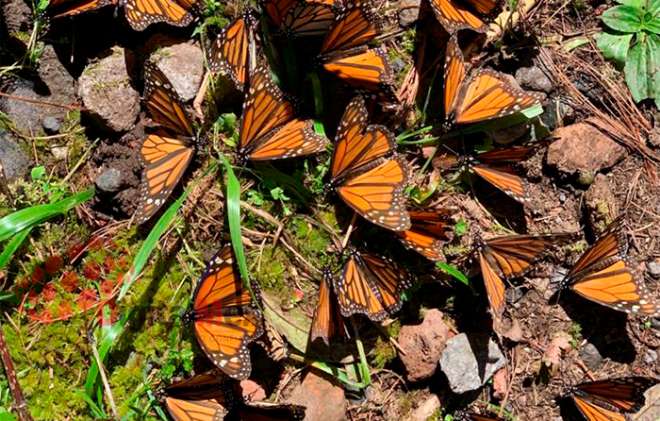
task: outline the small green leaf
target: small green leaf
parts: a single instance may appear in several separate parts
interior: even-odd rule
[[[468,222],[463,219],[461,219],[455,224],[454,229],[455,234],[459,237],[464,236],[468,229]]]
[[[465,275],[458,269],[456,267],[443,262],[437,262],[436,267],[444,273],[449,275],[453,277],[461,282],[469,287],[469,280],[466,275]]]
[[[617,35],[603,32],[596,35],[596,40],[598,48],[602,51],[605,58],[613,60],[620,66],[624,66],[625,62],[633,35],[634,34]]]
[[[611,28],[618,31],[632,33],[639,32],[642,28],[642,12],[640,9],[627,5],[619,5],[621,6],[616,6],[605,11],[601,17],[602,21]]]
[[[658,72],[653,69],[652,61],[650,56],[658,56],[655,52],[651,51],[651,44],[656,44],[652,41],[647,41],[651,38],[640,34],[638,41],[630,50],[626,64],[624,68],[625,78],[627,84],[635,101],[639,102],[654,95],[654,75]]]
[[[645,29],[656,34],[660,34],[660,0],[656,0],[657,6],[656,4],[657,9],[653,11],[648,11],[644,17],[643,25]]]
[[[46,174],[46,170],[44,166],[37,166],[31,169],[31,176],[32,180],[38,180],[42,179],[45,175]]]

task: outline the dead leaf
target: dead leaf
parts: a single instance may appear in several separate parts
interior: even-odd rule
[[[557,332],[554,336],[552,340],[546,349],[544,353],[542,361],[548,367],[552,369],[559,366],[562,354],[562,351],[565,351],[571,348],[570,341],[571,337],[568,333],[564,332]]]
[[[493,394],[496,399],[502,400],[506,394],[508,387],[508,373],[506,367],[504,367],[499,370],[493,375],[493,388],[494,392]]]
[[[501,335],[514,342],[520,342],[523,338],[523,333],[520,324],[517,319],[513,319],[510,328],[505,332]]]

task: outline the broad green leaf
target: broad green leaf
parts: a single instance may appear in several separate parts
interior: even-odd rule
[[[643,25],[645,29],[656,34],[660,34],[660,8],[655,14],[648,12],[644,19]],[[660,4],[660,1],[657,2]]]
[[[20,247],[30,233],[33,228],[29,227],[14,235],[8,243],[4,247],[4,248],[0,254],[0,269],[5,268],[11,260],[14,254]]]
[[[627,84],[635,101],[638,102],[643,100],[652,96],[654,92],[653,85],[653,70],[651,65],[650,55],[657,55],[650,51],[649,46],[652,42],[647,42],[647,37],[642,35],[637,43],[631,48],[624,68],[625,78]]]
[[[17,211],[0,219],[0,242],[4,241],[27,228],[37,225],[44,221],[53,217],[67,212],[74,207],[92,198],[94,194],[94,188],[86,191],[79,193],[54,203],[34,206]]]
[[[601,18],[604,23],[611,28],[618,31],[630,33],[634,33],[640,31],[642,28],[642,12],[640,9],[627,5],[619,5],[621,6],[616,6],[607,10],[602,14]]]
[[[640,9],[646,4],[646,0],[617,0],[617,3],[624,5],[630,6],[637,9]]]
[[[624,66],[626,58],[630,46],[630,42],[635,34],[629,34],[619,35],[603,32],[596,35],[596,40],[598,48],[602,51],[604,56],[608,59],[614,60],[619,66]]]
[[[306,355],[311,319],[304,314],[297,306],[285,313],[279,311],[280,307],[280,301],[276,296],[264,290],[261,295],[263,303],[263,312],[265,320],[278,332],[285,337],[292,347],[301,353]]]
[[[190,186],[182,194],[162,215],[152,229],[138,251],[129,271],[124,276],[123,283],[117,299],[117,301],[121,301],[133,284],[141,274],[144,267],[147,263],[151,255],[158,244],[161,237],[175,219],[177,212],[182,206],[190,191]]]
[[[650,72],[650,78],[649,82],[651,86],[650,89],[650,97],[655,99],[657,104],[660,99],[660,35],[650,34],[646,38],[648,46],[650,64],[649,68]]]
[[[660,0],[648,0],[648,5],[647,12],[649,12],[653,18],[658,19],[660,19]]]
[[[469,287],[469,279],[458,269],[454,266],[443,262],[437,262],[436,267],[443,272],[453,277],[461,282]]]

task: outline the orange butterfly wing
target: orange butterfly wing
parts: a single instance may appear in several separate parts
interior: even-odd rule
[[[407,247],[416,251],[432,261],[438,261],[444,259],[444,254],[442,248],[445,243],[450,240],[452,229],[448,212],[431,210],[431,211],[410,210],[409,213],[411,220],[411,229],[397,233],[403,243]]]
[[[479,252],[479,261],[482,275],[492,315],[495,320],[500,320],[505,308],[505,285],[500,277],[491,266],[485,257]]]
[[[328,271],[324,271],[319,288],[319,296],[310,331],[310,342],[314,342],[319,337],[328,347],[330,339],[336,336],[344,335],[344,323],[340,313],[336,298],[331,289],[334,282],[332,274]]]
[[[227,397],[228,388],[226,384],[220,382],[217,376],[211,372],[207,372],[173,384],[169,386],[165,389],[166,394],[165,405],[169,413],[175,421],[205,421],[217,419],[223,419],[228,412],[230,406]]]
[[[517,201],[523,203],[529,200],[527,181],[521,177],[514,173],[500,170],[483,165],[471,165],[471,170],[481,178],[490,184]]]
[[[219,71],[228,75],[239,90],[243,90],[247,80],[249,64],[249,56],[250,32],[253,26],[252,18],[248,14],[235,20],[222,30],[215,41],[210,48],[208,60],[211,71],[215,73]]]
[[[272,80],[267,66],[258,66],[251,77],[249,90],[244,104],[238,152],[241,157],[257,160],[282,159],[307,155],[324,151],[327,144],[327,138],[314,133],[312,120],[299,120],[294,115],[294,107],[284,96],[281,91]]]
[[[448,119],[454,114],[460,91],[467,74],[468,68],[455,36],[452,36],[447,43],[444,67],[444,106],[445,118]]]
[[[225,246],[211,261],[198,284],[194,295],[192,316],[194,321],[194,329],[198,342],[211,361],[233,379],[245,379],[249,376],[251,369],[250,357],[247,344],[260,336],[263,332],[260,312],[252,304],[250,293],[244,288],[240,279],[235,271],[231,246]]]
[[[384,48],[372,48],[354,54],[336,55],[329,59],[323,62],[323,66],[325,70],[352,86],[374,92],[378,92],[382,91],[384,96],[391,97],[394,95],[392,86],[393,80],[392,73]]]
[[[194,135],[191,120],[183,106],[183,101],[173,88],[166,76],[150,61],[145,64],[145,88],[144,99],[148,110],[153,121],[163,127],[179,135],[191,137]]]
[[[410,284],[409,274],[390,260],[352,250],[341,277],[335,280],[335,289],[337,293],[341,314],[346,317],[359,313],[367,316],[374,321],[382,321],[387,315],[399,310],[402,304],[400,295]]]
[[[541,95],[529,93],[515,86],[505,78],[503,74],[487,69],[481,69],[472,73],[470,77],[463,83],[463,87],[458,95],[454,113],[455,121],[460,124],[472,123],[504,117],[540,103]]]
[[[627,240],[621,229],[621,218],[617,218],[598,239],[580,258],[563,281],[560,288],[564,288],[568,286],[574,291],[585,298],[619,311],[653,317],[660,315],[660,309],[644,285],[636,280],[633,271],[626,260]]]
[[[431,0],[431,5],[435,15],[438,20],[447,31],[452,34],[462,29],[469,29],[481,33],[486,32],[487,28],[486,24],[471,10],[455,0]],[[492,3],[494,9],[495,4]]]
[[[288,11],[280,25],[282,32],[288,36],[295,37],[303,37],[324,35],[335,20],[335,15],[334,2],[330,1],[298,0],[294,4]]]
[[[59,18],[69,16],[74,16],[86,12],[95,10],[110,5],[117,5],[118,0],[84,0],[80,1],[76,0],[50,0],[47,9],[48,14],[53,18]]]
[[[658,380],[652,378],[633,376],[634,377],[617,378],[583,383],[573,387],[571,397],[578,410],[590,421],[628,420],[622,413],[633,413],[639,411],[643,406],[645,402],[644,392],[649,388],[657,384]]]
[[[262,7],[268,16],[275,26],[280,27],[282,26],[286,17],[295,5],[297,4],[298,0],[262,0],[261,3]]]
[[[341,15],[336,18],[324,39],[321,49],[321,54],[326,55],[333,52],[344,51],[363,46],[369,43],[382,33],[382,24],[371,10],[369,3],[353,6],[344,11]]]
[[[149,25],[160,22],[165,22],[172,26],[184,27],[189,25],[193,20],[192,10],[198,6],[200,0],[123,0],[125,7],[125,16],[132,29],[139,31],[146,29]]]

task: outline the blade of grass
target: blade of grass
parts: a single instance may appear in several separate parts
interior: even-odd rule
[[[16,251],[18,250],[30,233],[33,227],[29,227],[18,233],[14,235],[11,239],[5,246],[3,250],[0,254],[0,269],[1,269],[8,265]]]
[[[241,229],[240,202],[241,189],[240,184],[233,171],[231,164],[223,154],[222,159],[227,177],[227,213],[230,235],[232,246],[242,280],[244,285],[250,292],[253,295],[252,289],[249,280],[249,274],[242,242]]]
[[[0,219],[0,242],[8,239],[18,233],[26,229],[34,226],[44,221],[56,216],[67,212],[76,206],[92,198],[94,194],[94,189],[89,189],[54,203],[34,206],[17,211],[6,216]]]
[[[169,227],[175,219],[178,211],[182,206],[190,191],[190,186],[181,195],[162,215],[152,229],[143,243],[138,252],[129,271],[125,275],[122,286],[117,299],[117,302],[121,301],[134,283],[141,274],[143,269],[159,242],[160,238]]]
[[[459,270],[455,266],[442,262],[437,262],[436,267],[444,273],[449,275],[458,280],[467,286],[470,286],[469,279]]]

